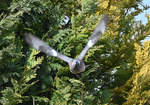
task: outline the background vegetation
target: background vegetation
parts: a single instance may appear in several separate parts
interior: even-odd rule
[[[142,0],[1,0],[0,3],[0,103],[4,105],[56,105],[150,105],[150,99],[150,41],[142,42],[142,40],[150,34],[150,17],[147,13],[147,24],[144,25],[135,20],[135,16],[141,13],[149,7],[142,5]],[[58,51],[66,55],[74,58],[79,55],[93,31],[97,23],[104,14],[108,14],[110,19],[107,30],[96,45],[90,50],[84,59],[86,65],[88,65],[85,72],[77,75],[71,74],[69,70],[68,64],[57,58],[47,56],[40,52],[29,47],[24,41],[23,34],[28,31],[41,38]],[[69,17],[69,22],[64,22],[65,16]],[[143,6],[142,10],[139,6]]]

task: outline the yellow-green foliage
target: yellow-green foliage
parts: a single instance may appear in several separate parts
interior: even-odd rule
[[[150,41],[146,41],[148,42],[144,42],[141,46],[137,44],[135,44],[135,47],[137,51],[136,54],[136,69],[134,70],[134,74],[132,78],[131,77],[132,81],[132,87],[128,94],[127,100],[128,101],[123,104],[126,105],[149,105],[150,103]]]

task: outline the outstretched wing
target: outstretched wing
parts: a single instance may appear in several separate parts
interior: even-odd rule
[[[43,41],[38,38],[30,33],[26,33],[24,34],[25,40],[27,43],[28,44],[32,47],[50,56],[58,57],[59,58],[69,63],[69,61],[70,63],[73,59],[62,54],[58,52],[51,47]]]
[[[82,60],[89,49],[89,48],[93,47],[93,44],[94,46],[97,42],[100,36],[104,33],[108,23],[108,15],[104,15],[97,26],[90,38],[89,38],[88,42],[85,47],[82,51],[78,57],[78,59]]]

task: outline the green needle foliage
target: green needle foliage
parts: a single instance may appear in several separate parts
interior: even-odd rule
[[[60,105],[138,105],[136,104],[145,105],[150,104],[150,92],[149,83],[150,79],[149,66],[149,48],[150,43],[148,42],[143,43],[142,40],[146,38],[150,33],[150,25],[149,14],[146,15],[148,22],[144,25],[140,22],[135,20],[135,16],[141,13],[150,7],[142,5],[142,0],[1,0],[0,3],[0,103],[4,105]],[[70,73],[68,64],[57,58],[48,56],[38,51],[31,48],[25,43],[23,35],[26,32],[31,32],[46,42],[52,47],[58,51],[70,57],[75,58],[79,55],[99,21],[104,14],[109,14],[109,24],[107,30],[94,47],[89,50],[84,59],[85,63],[87,66],[86,71],[80,74],[75,75]],[[65,17],[69,18],[65,22]]]

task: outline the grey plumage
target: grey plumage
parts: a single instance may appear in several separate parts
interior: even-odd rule
[[[90,37],[87,44],[86,45],[78,57],[78,59],[82,60],[86,54],[88,50],[96,44],[99,39],[99,38],[104,32],[107,26],[108,22],[108,15],[104,15],[97,26],[93,33]]]
[[[85,71],[85,65],[83,61],[82,60],[89,49],[94,46],[97,42],[99,38],[104,32],[107,26],[108,22],[108,16],[106,15],[104,15],[97,26],[93,33],[89,39],[88,43],[86,45],[80,54],[77,58],[78,59],[73,59],[62,54],[58,52],[51,47],[43,41],[38,38],[30,33],[26,33],[24,34],[25,38],[25,41],[32,47],[42,52],[43,52],[48,55],[51,56],[57,57],[63,60],[69,64],[70,70],[73,74],[75,74]]]
[[[30,33],[26,33],[24,34],[25,38],[25,41],[32,47],[50,56],[58,57],[59,58],[63,60],[68,63],[72,61],[73,59],[62,54],[58,52],[51,47],[43,41],[38,38]]]

